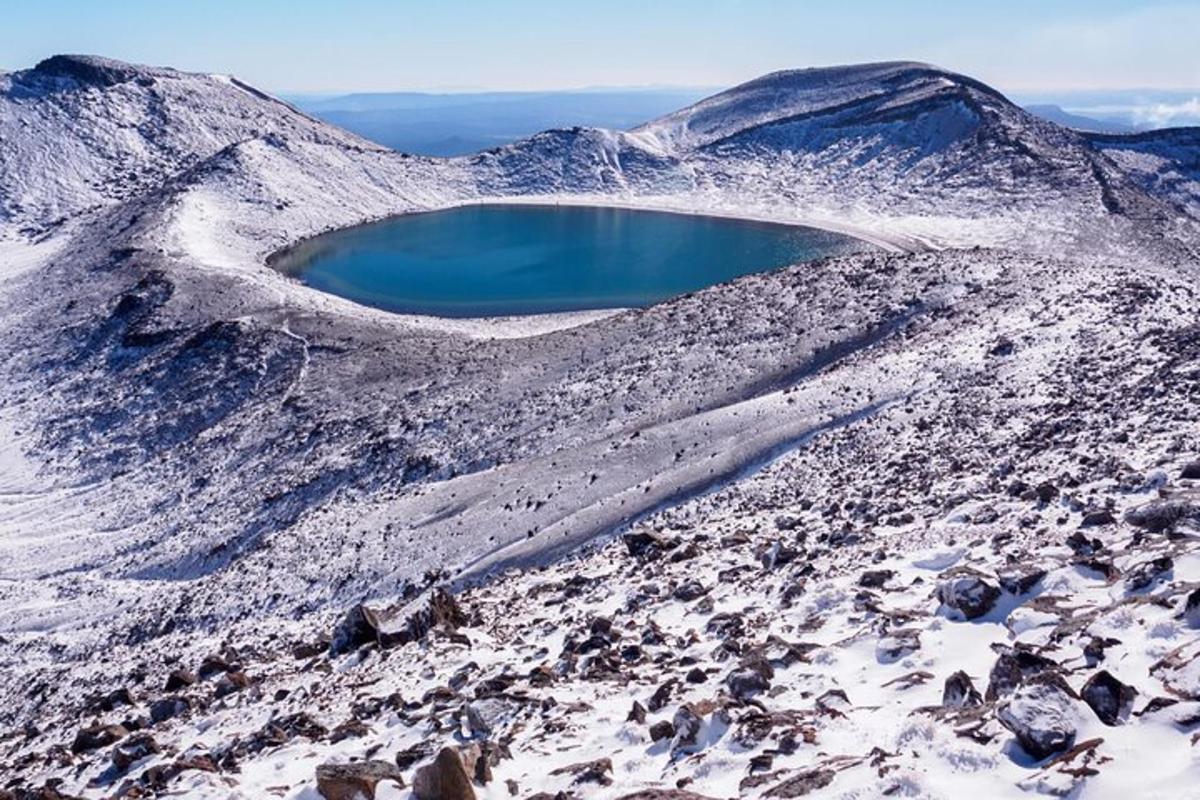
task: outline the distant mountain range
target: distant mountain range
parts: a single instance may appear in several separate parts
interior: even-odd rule
[[[282,98],[308,113],[385,146],[402,152],[433,156],[465,155],[507,144],[546,129],[579,126],[625,130],[688,105],[717,91],[707,87],[657,87],[628,89],[614,88],[535,92],[478,92],[452,93],[390,92],[329,95],[284,94]],[[1015,101],[1037,116],[1074,129],[1100,133],[1124,133],[1200,123],[1200,92],[1145,91],[1041,93],[1017,96]]]
[[[350,94],[332,97],[288,96],[284,98],[306,112],[383,145],[402,152],[434,156],[464,155],[500,146],[550,128],[581,126],[627,129],[698,100],[714,92],[707,88],[669,88],[665,89],[603,89],[554,92],[501,92],[434,94],[404,92]]]

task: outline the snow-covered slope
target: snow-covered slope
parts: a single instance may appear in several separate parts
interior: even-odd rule
[[[0,131],[0,219],[10,224],[45,228],[87,210],[134,197],[162,184],[166,179],[235,143],[269,135],[368,152],[382,148],[317,121],[229,76],[180,73],[171,69],[142,67],[90,56],[57,56],[44,60],[32,69],[0,76]]]
[[[1193,582],[1188,465],[1195,454],[1196,139],[1187,130],[1128,137],[1085,136],[1033,118],[973,79],[910,62],[772,74],[630,132],[561,129],[461,160],[395,154],[313,120],[235,80],[71,55],[0,77],[0,698],[0,721],[21,733],[0,743],[0,765],[24,787],[59,779],[66,794],[181,791],[190,796],[313,798],[316,763],[417,746],[416,762],[466,735],[513,753],[492,767],[521,786],[566,792],[575,779],[531,766],[599,756],[575,731],[595,732],[614,765],[595,769],[606,797],[677,781],[714,795],[816,790],[941,796],[963,788],[998,795],[1083,779],[1023,751],[1002,728],[1008,696],[961,711],[919,710],[938,698],[881,686],[896,677],[938,688],[959,668],[979,680],[997,645],[1034,647],[1071,689],[1053,696],[1064,721],[1093,712],[1070,695],[1098,670],[1075,652],[1093,637],[1119,639],[1120,677],[1146,697],[1177,690],[1192,621],[1172,622]],[[886,250],[739,280],[644,310],[535,320],[442,321],[379,313],[302,287],[268,267],[269,254],[316,233],[397,213],[491,200],[613,203],[803,222],[854,232]],[[460,638],[363,639],[353,654],[289,653],[324,636],[356,601],[425,605],[429,587],[461,589],[478,614],[437,618],[467,630]],[[1016,565],[1045,563],[1046,584],[1016,583],[985,623],[952,628],[922,588],[961,561],[993,582]],[[757,669],[754,652],[820,630],[821,655],[792,660],[771,692],[737,696],[725,673]],[[1165,793],[1193,775],[1183,743],[1193,727],[1138,701],[1138,727],[1171,762],[1158,786]],[[612,545],[574,562],[581,548],[641,524],[679,538],[662,566],[620,566]],[[588,646],[562,638],[602,612],[628,631],[656,624],[670,633],[627,656],[610,631]],[[622,722],[636,687],[678,680],[649,722],[675,719],[671,744],[654,744],[649,727]],[[1131,733],[1071,756],[1115,761],[1099,792],[1117,789],[1147,748]],[[1113,568],[1069,560],[1064,536],[1102,510],[1113,519],[1095,523]],[[1166,490],[1181,498],[1167,528],[1148,532],[1120,516]],[[469,718],[472,697],[520,704],[489,733]],[[166,686],[166,673],[223,651],[208,682]],[[93,716],[126,744],[69,746]],[[1168,553],[1178,565],[1131,589],[1115,582]],[[863,564],[895,570],[897,583],[853,588]],[[732,638],[725,626],[732,610],[759,621]],[[958,745],[945,765],[925,757],[950,740]],[[692,713],[704,734],[673,740]],[[774,738],[727,735],[734,721]],[[346,737],[328,730],[354,716]]]

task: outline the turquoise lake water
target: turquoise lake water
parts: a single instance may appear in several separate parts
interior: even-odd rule
[[[868,249],[869,245],[847,236],[815,229],[700,216],[597,207],[513,206],[473,206],[403,216],[315,237],[277,258],[273,265],[314,288],[388,311],[458,317],[513,315],[648,305],[747,274],[823,257]]]

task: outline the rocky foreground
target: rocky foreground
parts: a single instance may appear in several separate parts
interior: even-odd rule
[[[368,603],[294,618],[253,616],[218,626],[215,634],[164,629],[149,640],[113,644],[87,663],[47,664],[27,672],[25,725],[7,732],[1,751],[10,796],[18,798],[170,796],[240,798],[700,797],[1057,796],[1187,797],[1196,784],[1200,702],[1200,405],[1197,401],[1200,342],[1188,274],[1070,265],[983,252],[831,261],[821,268],[864,291],[884,275],[966,275],[966,263],[988,263],[987,279],[944,294],[942,303],[888,337],[842,356],[779,393],[801,413],[813,395],[830,404],[839,391],[877,395],[866,412],[791,443],[776,459],[637,521],[622,534],[541,568],[513,569],[481,583],[432,570],[397,607]],[[712,291],[735,292],[812,273],[794,269]],[[937,379],[912,384],[913,368],[930,370]],[[260,572],[264,598],[273,578]]]
[[[800,500],[788,514],[755,507],[715,520],[712,501],[689,515],[673,513],[559,567],[517,574],[454,598],[437,589],[416,614],[388,621],[375,610],[357,605],[324,638],[300,639],[283,632],[235,635],[211,642],[207,656],[145,662],[117,689],[92,697],[68,718],[44,717],[5,737],[6,773],[52,775],[38,791],[20,779],[5,797],[377,797],[446,798],[948,796],[954,787],[975,786],[992,798],[1027,791],[1066,797],[1091,784],[1104,796],[1185,797],[1194,788],[1196,731],[1200,728],[1200,542],[1200,461],[1179,466],[1179,454],[1164,453],[1164,466],[1140,472],[1110,459],[1082,460],[1060,473],[1005,463],[969,496],[947,497],[939,509],[942,544],[914,549],[904,546],[932,508],[850,495],[844,502]],[[742,505],[750,494],[729,490]],[[61,741],[46,747],[47,730]]]

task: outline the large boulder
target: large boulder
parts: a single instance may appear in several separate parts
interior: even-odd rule
[[[1088,679],[1080,693],[1082,698],[1104,724],[1111,726],[1119,724],[1128,716],[1138,692],[1131,686],[1123,683],[1105,670],[1101,670]]]
[[[476,795],[471,781],[471,777],[458,750],[453,747],[444,747],[438,754],[432,763],[420,767],[416,772],[413,779],[413,792],[416,800],[475,800]]]
[[[77,734],[71,746],[71,751],[77,755],[111,745],[128,735],[129,731],[123,725],[97,725],[81,729]]]
[[[967,620],[973,620],[985,615],[993,609],[1002,591],[996,586],[980,577],[972,574],[948,579],[938,587],[938,597],[944,607]]]
[[[142,759],[161,752],[161,748],[149,733],[136,733],[117,743],[112,752],[111,757],[115,769],[120,773],[124,773],[134,764]]]
[[[380,782],[389,781],[401,787],[405,785],[399,769],[396,765],[380,760],[370,760],[358,762],[322,764],[316,768],[318,791],[325,800],[374,800],[377,786]]]
[[[811,769],[797,774],[770,788],[762,796],[766,798],[796,798],[806,796],[825,788],[831,784],[836,777],[836,773],[831,769]]]
[[[611,759],[607,758],[601,758],[593,761],[581,762],[552,770],[549,775],[568,775],[572,777],[572,783],[576,785],[580,784],[593,783],[603,786],[608,786],[612,784],[613,780],[612,776],[613,766]]]
[[[424,639],[430,631],[437,629],[452,632],[468,624],[467,615],[457,602],[452,594],[441,587],[433,591],[426,606],[406,618],[400,627],[383,626],[379,633],[379,641],[383,647],[393,647]]]
[[[942,705],[946,707],[957,708],[982,705],[983,700],[967,673],[960,670],[951,675],[945,682],[943,692]]]
[[[1180,522],[1185,520],[1200,521],[1200,490],[1192,489],[1178,492],[1169,497],[1147,503],[1126,512],[1125,519],[1129,524],[1155,532],[1162,532],[1174,527]]]
[[[379,642],[379,618],[377,612],[362,604],[355,604],[344,616],[333,631],[330,644],[330,652],[334,655],[339,655],[367,644]]]
[[[1067,750],[1074,744],[1078,727],[1081,721],[1071,690],[1059,676],[1047,673],[1035,677],[1016,689],[1011,699],[998,709],[998,717],[1001,723],[1014,733],[1019,743],[1031,757],[1040,760]]]
[[[985,700],[992,701],[1000,699],[1011,694],[1028,679],[1045,672],[1057,670],[1059,666],[1055,661],[1028,650],[1012,648],[1001,652],[989,674],[989,680],[985,695]]]
[[[192,703],[189,698],[182,696],[167,696],[153,701],[149,707],[149,713],[152,723],[158,724],[170,719],[184,714],[191,710]]]

